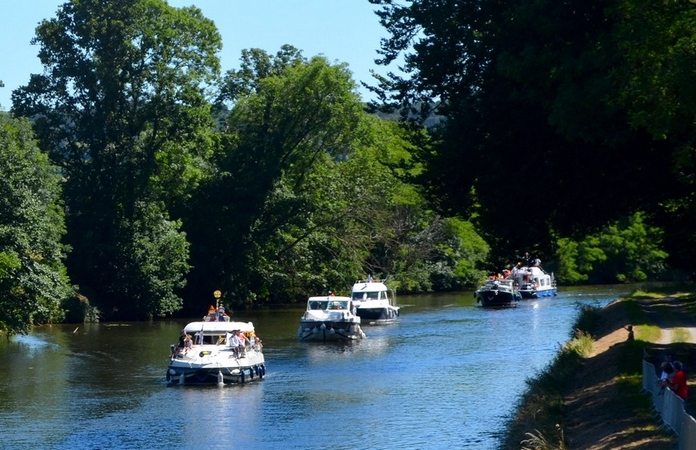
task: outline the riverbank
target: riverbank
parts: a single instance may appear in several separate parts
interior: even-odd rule
[[[630,298],[614,302],[603,309],[585,307],[579,317],[570,340],[560,349],[557,356],[546,369],[528,381],[528,389],[519,402],[515,416],[511,418],[501,445],[501,449],[615,449],[626,448],[646,450],[676,448],[677,440],[672,434],[662,429],[654,415],[649,397],[641,393],[642,381],[642,360],[645,355],[659,361],[665,354],[673,354],[691,369],[689,375],[691,380],[696,368],[696,295],[674,293],[666,295],[638,293]],[[627,341],[628,331],[624,328],[629,324],[633,324],[636,341]],[[692,399],[687,405],[687,411],[695,409],[693,402],[696,392],[692,389]]]

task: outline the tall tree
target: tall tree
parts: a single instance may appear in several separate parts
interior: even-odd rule
[[[8,113],[0,111],[0,331],[9,334],[26,333],[31,325],[59,320],[63,317],[59,305],[72,293],[64,264],[66,248],[60,243],[65,231],[63,206],[61,202],[61,178],[56,167],[51,165],[46,154],[40,151],[35,140],[29,120],[13,119]]]
[[[202,289],[217,285],[236,302],[242,303],[265,291],[259,272],[253,268],[261,261],[254,249],[264,248],[278,230],[290,226],[302,226],[307,206],[303,197],[313,170],[328,156],[335,157],[346,152],[363,111],[346,65],[330,65],[323,56],[305,60],[286,47],[277,58],[256,50],[253,58],[245,61],[240,71],[228,74],[227,86],[235,86],[231,113],[225,125],[222,152],[217,163],[220,171],[200,193],[199,211],[191,215],[202,219],[190,224],[194,247],[194,268],[192,289]],[[296,55],[286,62],[281,60],[286,53]],[[272,72],[260,69],[275,66]],[[217,209],[211,211],[207,205],[215,205]]]
[[[162,0],[73,0],[61,6],[55,19],[42,21],[33,42],[40,45],[39,57],[45,69],[43,74],[32,76],[28,85],[13,92],[13,110],[34,120],[39,138],[65,173],[68,239],[74,250],[68,262],[71,276],[80,286],[96,293],[94,299],[105,314],[140,318],[171,313],[182,306],[176,290],[182,287],[187,269],[187,244],[178,222],[171,219],[172,213],[186,201],[191,190],[204,175],[212,145],[212,121],[205,91],[218,76],[221,39],[212,21],[203,17],[200,10],[194,7],[175,9]]]
[[[685,195],[673,181],[672,154],[684,144],[691,148],[690,139],[681,137],[679,130],[694,117],[690,97],[680,97],[684,105],[658,93],[681,90],[667,75],[680,66],[684,75],[694,58],[688,50],[694,31],[688,27],[695,9],[686,2],[652,2],[650,7],[641,0],[605,0],[597,2],[524,1],[513,3],[448,0],[437,2],[418,0],[397,3],[387,0],[370,0],[382,8],[377,12],[391,35],[383,44],[383,63],[391,62],[400,54],[405,54],[404,74],[383,77],[375,90],[412,119],[417,108],[430,115],[432,106],[446,118],[433,132],[436,145],[422,156],[427,166],[422,181],[442,210],[474,214],[479,226],[500,260],[528,248],[543,256],[552,256],[557,234],[579,236],[612,220],[640,209],[658,212],[665,201]],[[686,119],[669,123],[668,129],[656,127],[658,118],[640,121],[653,116],[649,103],[642,99],[658,97]],[[639,33],[649,45],[636,45],[630,34]],[[647,80],[659,80],[661,90],[646,87]],[[669,66],[662,77],[657,70],[661,60]],[[666,57],[678,48],[686,59]],[[665,21],[681,25],[665,27]],[[675,142],[663,136],[679,137]]]

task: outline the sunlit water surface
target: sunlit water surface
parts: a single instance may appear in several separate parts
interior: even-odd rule
[[[166,386],[165,377],[170,343],[174,343],[185,321],[40,327],[28,335],[0,341],[0,447],[16,449],[297,449],[496,448],[506,419],[525,388],[525,380],[546,366],[562,342],[566,341],[580,304],[603,305],[632,290],[628,287],[607,286],[562,289],[557,298],[521,302],[516,309],[490,310],[477,307],[470,292],[444,295],[398,297],[403,312],[398,324],[364,327],[368,339],[350,344],[299,343],[295,335],[302,309],[294,308],[254,311],[237,315],[236,320],[252,320],[265,345],[267,373],[265,380],[244,385],[210,386]]]

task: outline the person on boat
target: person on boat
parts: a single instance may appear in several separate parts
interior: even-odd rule
[[[229,345],[232,349],[236,358],[239,358],[241,353],[240,350],[244,348],[243,341],[239,337],[238,333],[231,333],[227,341]]]
[[[184,354],[188,352],[188,350],[192,348],[192,341],[191,336],[186,333],[185,330],[182,330],[180,336],[178,344],[179,352],[184,353]]]
[[[527,267],[531,267],[533,263],[533,260],[529,252],[525,252],[524,256],[521,258],[521,262]]]
[[[373,278],[371,274],[368,274],[367,281],[369,282],[373,282]]]
[[[250,341],[243,331],[239,331],[237,334],[238,337],[240,342],[240,346],[239,349],[241,356],[245,356],[247,348],[250,348]]]
[[[220,305],[217,311],[216,318],[217,321],[224,321],[228,322],[230,319],[224,307],[225,306]]]
[[[210,305],[207,315],[204,317],[204,321],[208,322],[211,321],[216,321],[216,317],[217,313],[215,307],[212,305]]]

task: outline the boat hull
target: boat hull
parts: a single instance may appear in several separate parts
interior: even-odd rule
[[[399,308],[391,306],[381,307],[371,307],[359,306],[356,313],[364,322],[373,323],[387,323],[396,321],[399,317]]]
[[[321,322],[311,321],[301,321],[297,334],[301,341],[347,341],[361,339],[366,337],[359,323],[353,322],[349,322],[325,321]]]
[[[483,307],[494,308],[514,307],[522,297],[519,291],[515,286],[512,280],[490,280],[478,290],[474,292],[474,296]]]
[[[208,346],[198,346],[185,355],[172,356],[167,370],[166,377],[168,384],[210,384],[215,383],[219,384],[242,383],[263,379],[266,373],[265,360],[261,352],[254,350],[247,350],[245,356],[237,357],[232,349],[226,348],[219,350],[213,348],[209,349],[203,348]]]
[[[533,289],[520,289],[520,293],[523,299],[532,299],[548,297],[553,297],[557,296],[557,292],[556,288],[549,289],[545,289],[541,290],[532,288]]]
[[[477,297],[476,297],[483,307],[496,308],[515,307],[521,298],[519,294],[516,295],[511,293],[490,291],[483,291],[478,293]]]

